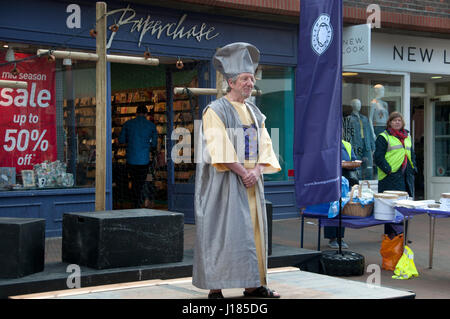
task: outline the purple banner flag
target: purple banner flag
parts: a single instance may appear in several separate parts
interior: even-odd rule
[[[341,172],[342,102],[342,0],[301,0],[300,13],[298,62],[296,74],[296,85],[293,158],[294,162],[295,176],[296,203],[299,208],[311,205],[338,200],[340,196]]]

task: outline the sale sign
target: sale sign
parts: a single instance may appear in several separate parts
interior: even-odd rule
[[[41,163],[46,160],[51,162],[56,160],[57,156],[56,135],[55,75],[55,63],[49,61],[45,57],[26,60],[15,65],[11,64],[0,67],[0,80],[23,81],[28,83],[27,89],[5,88],[0,88],[0,167],[15,167],[18,173],[25,169],[33,169],[33,165]],[[29,54],[16,53],[14,59],[18,60],[30,56]],[[0,55],[0,63],[5,63],[5,55],[3,51]],[[12,72],[15,66],[17,72]]]

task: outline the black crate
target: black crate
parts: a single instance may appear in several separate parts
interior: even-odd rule
[[[131,209],[127,210],[102,211],[83,213],[67,213],[63,215],[62,258],[63,262],[71,263],[98,269],[102,269],[177,262],[182,261],[184,241],[184,215],[180,213],[147,209]]]
[[[0,217],[0,278],[18,278],[42,271],[44,270],[45,256],[45,219],[31,218],[18,218]]]

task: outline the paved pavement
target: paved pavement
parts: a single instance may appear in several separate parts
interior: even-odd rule
[[[409,223],[408,239],[413,242],[407,245],[414,251],[414,261],[420,277],[404,280],[391,279],[394,272],[381,269],[381,276],[380,281],[381,286],[415,291],[417,299],[450,299],[450,218],[436,219],[434,252],[433,265],[432,269],[428,269],[429,249],[429,219],[427,215],[416,215]],[[345,232],[345,240],[349,245],[349,250],[361,254],[365,257],[366,271],[369,264],[381,266],[382,258],[379,252],[384,229],[381,225],[360,229],[353,229],[347,228]],[[300,245],[300,219],[273,221],[273,241],[280,244],[289,245]],[[305,218],[305,227],[304,248],[317,250],[317,220]],[[348,279],[365,282],[372,272],[358,277],[344,277]],[[321,250],[329,250],[328,241],[323,239],[323,231],[322,229]]]

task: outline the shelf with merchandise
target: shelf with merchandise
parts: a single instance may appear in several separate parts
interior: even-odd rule
[[[124,145],[119,145],[118,140],[122,126],[129,119],[134,117],[138,105],[147,105],[148,112],[147,116],[156,126],[158,137],[158,142],[156,155],[154,159],[154,165],[152,181],[154,184],[158,198],[167,197],[167,181],[168,175],[167,170],[166,147],[168,108],[165,88],[146,88],[141,90],[146,90],[148,97],[146,100],[133,101],[133,95],[132,91],[115,92],[112,98],[112,128],[113,150],[113,162],[116,165],[125,165],[126,161],[126,149]],[[194,127],[194,118],[199,114],[198,97],[193,97],[189,101],[189,95],[183,96],[176,96],[173,101],[173,128],[181,127],[187,128],[192,135]],[[181,165],[175,164],[175,183],[190,183],[195,175],[195,164],[185,164]],[[125,187],[119,185],[121,182],[116,182],[117,187]],[[193,154],[194,148],[192,147],[191,154]]]

